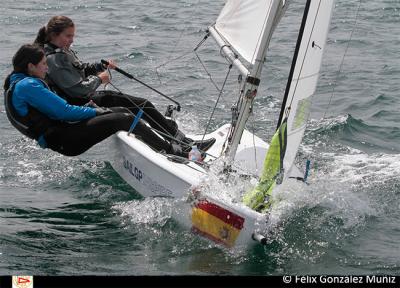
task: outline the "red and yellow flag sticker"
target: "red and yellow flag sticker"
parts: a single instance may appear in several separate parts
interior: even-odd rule
[[[213,203],[203,200],[195,205],[192,210],[192,230],[197,233],[201,234],[210,239],[218,243],[221,243],[229,247],[233,246],[243,227],[245,219],[242,217]]]

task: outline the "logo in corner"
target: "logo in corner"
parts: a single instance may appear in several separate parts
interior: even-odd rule
[[[33,288],[33,276],[12,276],[12,287],[15,288]]]

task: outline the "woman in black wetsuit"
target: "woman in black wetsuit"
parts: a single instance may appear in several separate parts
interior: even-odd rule
[[[195,141],[186,137],[178,128],[175,122],[164,117],[154,106],[151,102],[146,99],[108,90],[95,91],[101,84],[105,84],[110,81],[109,76],[104,65],[100,63],[88,64],[90,63],[83,63],[79,60],[74,51],[70,49],[75,33],[75,26],[72,20],[65,16],[54,16],[49,20],[48,24],[40,29],[36,38],[35,43],[44,47],[49,67],[48,76],[50,87],[54,89],[59,95],[66,99],[68,103],[76,105],[82,105],[91,100],[97,105],[105,107],[121,106],[127,108],[135,114],[137,114],[140,108],[144,111],[142,118],[153,128],[173,138],[185,148],[189,148],[193,145],[197,145],[199,149],[205,151],[213,145],[216,139],[212,138],[201,141]],[[115,68],[115,63],[109,59],[109,68]]]
[[[43,49],[37,45],[25,44],[17,51],[12,60],[14,70],[6,79],[4,84],[5,94],[5,106],[8,117],[13,126],[26,136],[36,140],[42,148],[49,148],[64,155],[73,156],[81,154],[94,145],[120,130],[128,130],[136,116],[128,109],[123,107],[103,108],[97,106],[90,107],[70,105],[63,99],[51,91],[43,80],[48,70],[47,61]],[[187,153],[183,153],[179,145],[167,141],[156,134],[145,124],[140,120],[132,132],[141,137],[149,146],[158,151],[164,150],[169,153],[187,157]]]

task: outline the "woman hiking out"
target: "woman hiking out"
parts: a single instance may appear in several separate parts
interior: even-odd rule
[[[39,31],[35,40],[35,44],[41,45],[45,51],[49,68],[48,75],[48,80],[50,87],[56,91],[59,95],[66,99],[69,104],[82,105],[91,100],[99,106],[106,107],[122,106],[127,108],[136,115],[141,108],[144,112],[142,118],[153,128],[170,137],[182,145],[184,149],[189,149],[193,145],[197,145],[200,150],[205,151],[213,145],[216,139],[212,138],[201,141],[194,141],[183,134],[178,128],[177,124],[173,121],[166,118],[158,111],[150,101],[146,99],[109,90],[95,91],[100,85],[109,83],[110,79],[107,71],[105,71],[107,67],[100,63],[82,63],[78,58],[76,54],[70,47],[73,42],[75,34],[75,26],[72,20],[65,16],[54,16],[49,21],[46,26],[42,27]],[[112,69],[116,67],[113,61],[109,60],[108,68]]]

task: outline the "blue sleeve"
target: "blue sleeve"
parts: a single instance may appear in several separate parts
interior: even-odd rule
[[[20,95],[23,95],[25,100],[27,103],[52,119],[63,121],[78,121],[88,119],[96,116],[96,112],[94,108],[70,105],[63,99],[45,87],[45,85],[38,80],[30,78],[32,79],[27,79],[22,83],[18,83],[15,91]]]

